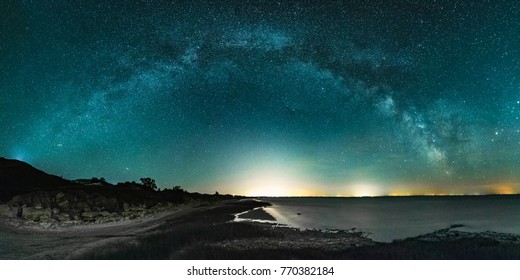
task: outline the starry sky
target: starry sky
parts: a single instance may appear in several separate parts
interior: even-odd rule
[[[0,156],[22,160],[46,171],[69,179],[103,177],[114,183],[152,176],[162,188],[179,185],[190,191],[259,195],[327,195],[331,196],[520,193],[520,1],[409,0],[281,1],[256,0],[206,1],[8,0],[1,7],[0,53]]]

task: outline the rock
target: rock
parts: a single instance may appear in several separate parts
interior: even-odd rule
[[[67,209],[69,206],[70,205],[69,201],[64,193],[61,192],[57,194],[55,198],[56,202],[56,203],[60,209]]]
[[[51,196],[49,193],[45,192],[36,192],[34,193],[28,194],[23,196],[25,203],[37,209],[41,209],[50,208],[51,204],[53,204],[52,201]]]
[[[98,215],[100,216],[107,217],[111,215],[110,213],[106,211],[101,211],[103,212],[99,212]]]
[[[21,218],[23,214],[23,206],[19,206],[17,207],[16,216],[17,218]]]
[[[60,222],[70,221],[70,216],[68,214],[62,213],[64,214],[56,214],[52,216],[53,218],[54,219]]]
[[[116,199],[114,198],[108,198],[102,195],[96,194],[98,195],[94,195],[92,200],[93,208],[97,211],[103,211],[114,212],[118,210],[118,203]]]
[[[32,221],[39,222],[41,221],[46,222],[50,220],[52,214],[50,210],[48,209],[36,209],[29,207],[28,207],[24,209],[22,217],[27,220]]]
[[[70,217],[77,220],[78,219],[80,219],[79,214],[80,216],[81,211],[78,209],[71,207],[68,211],[64,212],[59,212],[62,213],[67,213],[69,216]]]
[[[89,219],[94,219],[98,214],[94,212],[84,212],[80,215],[84,218]]]
[[[46,229],[52,228],[55,227],[55,224],[49,221],[42,221],[44,222],[40,222],[38,225],[43,228]]]
[[[39,222],[42,223],[51,223],[52,220],[50,216],[45,215],[41,215],[40,217],[39,215]]]
[[[64,221],[59,224],[62,226],[67,226],[65,227],[70,226],[78,225],[81,223],[78,221]]]
[[[91,212],[92,210],[92,209],[89,204],[85,201],[79,201],[70,209],[74,209],[80,212],[82,211]]]
[[[3,217],[10,217],[11,215],[11,211],[12,213],[11,207],[7,206],[9,205],[4,204],[0,204],[0,216]]]
[[[123,219],[122,218],[119,214],[115,213],[110,213],[107,211],[102,211],[100,212],[83,212],[81,215],[84,221],[96,223],[96,224],[101,223],[111,222],[119,220]]]
[[[22,197],[18,195],[14,197],[8,202],[8,205],[15,207],[24,205]]]

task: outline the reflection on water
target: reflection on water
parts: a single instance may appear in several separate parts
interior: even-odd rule
[[[427,233],[456,224],[461,224],[465,226],[458,230],[473,231],[491,231],[520,234],[520,196],[470,196],[466,197],[388,197],[366,198],[265,198],[274,206],[264,209],[280,222],[294,227],[324,229],[355,229],[371,233],[370,238],[379,241],[390,241]]]

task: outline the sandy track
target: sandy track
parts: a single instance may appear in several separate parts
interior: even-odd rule
[[[90,250],[94,250],[99,247],[121,242],[135,242],[138,236],[139,237],[157,232],[157,228],[162,225],[168,224],[173,226],[179,218],[185,219],[195,212],[205,211],[219,207],[225,204],[216,204],[207,206],[177,210],[163,213],[156,216],[138,221],[105,224],[87,225],[83,225],[65,229],[53,229],[49,230],[37,229],[15,229],[3,226],[0,227],[0,259],[66,259],[75,258]]]

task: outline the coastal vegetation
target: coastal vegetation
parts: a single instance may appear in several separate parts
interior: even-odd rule
[[[94,177],[90,179],[67,180],[53,175],[47,174],[23,162],[1,158],[0,163],[0,190],[2,190],[0,199],[6,203],[0,205],[0,215],[8,224],[16,226],[35,226],[43,228],[51,228],[64,227],[85,224],[95,224],[111,222],[126,221],[150,216],[167,211],[187,207],[195,207],[220,201],[241,198],[237,196],[216,194],[212,195],[188,192],[180,186],[174,186],[170,188],[159,189],[153,178],[141,178],[139,182],[124,182],[113,185],[109,183],[103,178]]]

